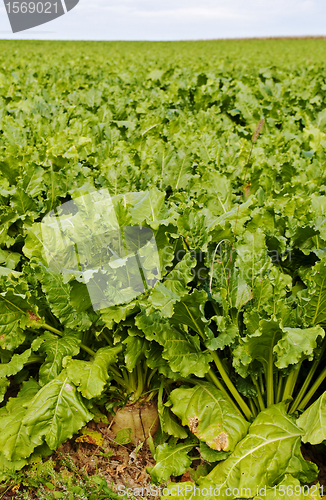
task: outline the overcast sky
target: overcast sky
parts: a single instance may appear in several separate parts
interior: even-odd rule
[[[81,0],[77,6],[65,15],[41,26],[20,33],[12,34],[9,22],[3,2],[0,0],[0,38],[22,39],[127,40],[184,40],[245,37],[314,35],[326,35],[326,0],[321,0]]]

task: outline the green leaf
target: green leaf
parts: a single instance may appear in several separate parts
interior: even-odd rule
[[[130,211],[134,224],[140,224],[146,221],[153,229],[157,229],[162,224],[167,225],[175,219],[169,214],[165,205],[165,193],[154,188],[146,193],[143,193],[139,200]]]
[[[0,365],[0,379],[14,375],[21,371],[28,360],[31,354],[31,349],[29,349],[20,354],[14,354],[9,363],[1,364]]]
[[[92,361],[88,361],[76,360],[69,357],[66,358],[63,364],[66,369],[69,379],[74,383],[85,398],[90,399],[100,396],[104,390],[109,378],[108,368],[112,363],[116,362],[118,353],[121,351],[121,345],[113,348],[109,347],[100,348],[96,353]]]
[[[232,189],[230,180],[219,172],[212,168],[205,165],[200,173],[201,175],[196,178],[195,176],[192,177],[191,194],[197,194],[197,196],[202,196],[205,201],[205,207],[209,207],[209,212],[216,216],[226,212],[231,207],[232,193]]]
[[[270,487],[280,482],[289,469],[293,456],[297,459],[296,477],[300,480],[300,475],[307,465],[310,472],[308,482],[313,481],[317,474],[317,468],[312,464],[303,460],[300,450],[302,431],[296,424],[294,418],[287,415],[284,402],[272,406],[261,412],[250,426],[247,436],[239,442],[234,451],[226,460],[220,463],[204,478],[199,481],[199,488],[212,486],[220,489],[220,496],[226,496],[227,488],[250,488],[250,492],[256,492],[258,488]]]
[[[171,380],[179,380],[180,375],[176,373],[171,370],[170,365],[162,356],[163,351],[163,347],[153,340],[149,345],[149,347],[145,354],[146,354],[147,364],[149,368],[153,369],[157,369],[160,374],[167,378]]]
[[[162,383],[159,391],[158,400],[158,412],[160,421],[161,429],[165,432],[177,438],[183,439],[187,438],[188,435],[185,429],[180,425],[179,425],[174,416],[171,412],[170,408],[167,408],[163,403],[162,397],[163,395],[163,383]]]
[[[232,278],[229,283],[229,293],[228,295],[230,307],[233,307],[239,310],[247,303],[252,299],[252,293],[249,286],[245,280],[233,273]],[[252,281],[251,275],[253,271],[251,268],[249,273],[246,273],[251,277],[246,280],[248,281]]]
[[[125,360],[126,366],[129,372],[132,372],[138,363],[140,358],[145,352],[148,347],[147,343],[144,339],[137,336],[132,336],[127,338],[123,342],[126,346],[125,356]]]
[[[0,276],[13,276],[18,278],[22,274],[11,269],[6,267],[0,266]]]
[[[286,475],[282,481],[277,485],[273,488],[264,488],[264,487],[260,490],[260,494],[254,497],[254,500],[260,500],[264,497],[264,500],[274,500],[280,497],[285,500],[316,500],[321,499],[319,485],[310,486],[310,487],[302,485],[299,481],[290,475]]]
[[[207,325],[210,322],[205,318],[204,307],[207,300],[207,295],[205,291],[194,290],[191,294],[182,298],[182,300],[175,305],[175,311],[171,319],[172,323],[180,325],[181,324],[186,325],[203,337],[205,337]]]
[[[74,281],[72,284],[70,296],[70,303],[75,309],[78,313],[85,311],[90,308],[92,304],[87,288],[85,284]]]
[[[64,283],[62,276],[58,273],[52,271],[44,267],[40,267],[40,272],[42,288],[47,297],[48,303],[53,313],[62,323],[66,327],[73,329],[77,328],[83,331],[87,329],[91,326],[91,322],[88,316],[85,312],[77,312],[70,302],[70,296],[71,288],[69,283]]]
[[[315,325],[319,324],[324,325],[326,324],[326,259],[323,259],[315,265],[310,273],[302,278],[307,287],[307,289],[298,294],[301,300],[301,302],[304,308],[304,319],[307,325]]]
[[[78,338],[67,335],[59,339],[57,336],[47,333],[42,336],[44,340],[40,349],[40,353],[46,354],[46,358],[39,371],[39,381],[41,385],[45,385],[53,379],[57,377],[61,371],[63,358],[66,356],[74,356],[78,354],[80,349],[79,347],[80,341]]]
[[[257,229],[253,232],[246,230],[241,236],[235,247],[237,255],[235,264],[240,270],[241,268],[242,275],[247,283],[251,288],[253,290],[256,279],[263,279],[271,266],[270,259],[267,255],[265,240],[265,235],[261,229]]]
[[[115,440],[118,444],[123,445],[130,443],[132,440],[132,429],[130,428],[126,428],[118,431],[116,436]]]
[[[181,299],[181,298],[189,293],[189,287],[186,285],[193,279],[193,275],[191,271],[191,267],[195,267],[197,261],[187,254],[174,268],[167,276],[163,283],[157,282],[154,288],[147,299],[148,303],[153,307],[147,307],[147,311],[148,315],[153,310],[159,310],[163,317],[172,317],[174,310],[174,304]]]
[[[232,345],[236,338],[239,332],[238,327],[233,323],[231,321],[228,315],[226,316],[213,316],[211,319],[217,324],[218,330],[218,336],[212,338],[205,342],[206,347],[212,350],[223,349],[227,346]]]
[[[28,405],[27,411],[22,419],[21,424],[34,446],[40,445],[45,440],[49,447],[53,450],[70,438],[94,417],[87,409],[75,387],[72,383],[65,369],[60,375],[41,388]]]
[[[172,403],[172,410],[181,420],[183,425],[187,425],[192,433],[200,440],[205,442],[211,448],[218,451],[233,451],[237,443],[246,436],[249,424],[234,408],[229,401],[226,400],[222,392],[213,385],[206,382],[198,382],[193,388],[182,388],[173,390],[170,395],[170,399]]]
[[[191,208],[187,208],[182,215],[178,218],[178,229],[180,234],[186,239],[189,246],[194,249],[199,249],[206,250],[210,238],[207,233],[207,222],[205,214],[201,213],[197,210]]]
[[[4,349],[13,350],[23,343],[26,335],[22,332],[28,321],[27,314],[28,304],[24,297],[14,294],[10,289],[5,293],[0,293],[0,347]]]
[[[228,222],[238,234],[242,231],[244,223],[249,219],[252,213],[252,208],[254,200],[249,198],[246,202],[234,207],[229,211],[224,213],[215,219],[210,222],[208,226],[208,231],[213,233],[211,237],[215,239],[215,233],[219,234],[220,230],[225,228]],[[217,236],[217,242],[219,239]]]
[[[160,485],[163,481],[167,481],[171,475],[177,476],[183,474],[190,465],[191,461],[188,454],[193,448],[194,443],[185,441],[184,443],[176,444],[165,443],[157,446],[155,458],[156,464],[154,467],[147,468],[147,470],[150,474],[153,482]]]
[[[17,189],[15,194],[12,196],[11,201],[11,205],[15,212],[19,214],[24,218],[25,218],[30,211],[32,211],[36,210],[36,206],[32,198],[25,193],[20,189]]]
[[[237,372],[244,378],[248,375],[249,368],[252,362],[257,360],[262,364],[266,372],[267,372],[274,358],[273,351],[274,347],[281,338],[282,332],[278,322],[273,319],[271,320],[261,320],[259,323],[259,329],[253,334],[249,335],[241,340],[238,347],[233,352],[233,365]]]
[[[107,327],[109,329],[113,329],[112,328],[115,323],[119,323],[124,320],[138,307],[136,301],[134,301],[124,305],[118,305],[106,308],[101,310],[101,318]]]
[[[16,398],[10,398],[4,410],[0,415],[0,425],[2,430],[0,434],[0,450],[6,460],[14,461],[24,459],[29,456],[37,445],[30,438],[26,428],[22,422],[25,415],[26,415],[28,406],[39,391],[39,385],[33,380],[24,383],[22,389]]]
[[[317,338],[324,338],[326,332],[319,326],[314,326],[316,327],[302,329],[300,328],[282,328],[284,334],[275,346],[273,350],[277,357],[275,364],[278,368],[282,369],[287,367],[291,364],[296,364],[305,359],[313,360],[315,350],[317,346]]]
[[[157,69],[154,69],[148,74],[146,78],[149,80],[149,79],[154,80],[160,80],[164,73],[164,70],[162,70],[155,68]]]
[[[161,426],[162,430],[168,434],[177,438],[181,439],[185,439],[188,435],[186,431],[183,427],[179,425],[172,413],[170,409],[162,405],[161,408],[159,406],[159,414]]]
[[[163,347],[162,357],[168,361],[172,371],[180,373],[184,378],[191,374],[202,377],[209,371],[209,363],[211,359],[211,354],[207,352],[206,353],[201,351],[198,337],[181,332],[172,326],[168,321],[163,319],[159,313],[155,313],[148,316],[143,312],[136,317],[135,322],[138,328],[144,332],[147,340],[152,341],[154,340]]]
[[[5,395],[7,391],[7,389],[10,384],[10,380],[9,380],[6,378],[1,378],[0,381],[0,401],[1,403],[4,399]]]
[[[229,456],[230,456],[231,452],[218,451],[214,450],[208,446],[205,442],[201,441],[200,444],[200,454],[203,459],[211,463],[211,462],[215,462],[219,461],[224,460]]]
[[[47,264],[47,256],[49,255],[49,251],[46,247],[43,240],[42,229],[42,223],[35,223],[32,227],[28,232],[25,240],[25,244],[22,250],[25,256],[30,259],[35,259],[38,263]]]
[[[308,442],[313,445],[318,444],[322,442],[326,439],[326,392],[324,392],[309,408],[304,411],[297,421],[297,425],[304,430],[304,435],[302,439],[304,443]]]
[[[161,272],[161,276],[164,276],[167,270],[168,270],[172,267],[174,258],[175,258],[174,247],[171,243],[169,237],[171,230],[173,233],[173,227],[166,228],[164,225],[161,225],[155,233],[155,238],[160,265]]]
[[[189,183],[192,178],[192,164],[190,156],[184,151],[178,151],[177,155],[174,162],[171,162],[170,167],[166,173],[163,178],[163,182],[166,187],[170,185],[174,192],[180,189],[186,189]]]

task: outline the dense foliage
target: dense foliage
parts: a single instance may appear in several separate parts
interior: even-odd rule
[[[325,41],[249,42],[154,43],[150,44],[1,42],[0,113],[0,388],[2,403],[0,411],[0,466],[2,478],[40,454],[48,454],[92,419],[97,407],[112,409],[114,404],[158,392],[162,442],[153,451],[157,463],[150,473],[157,484],[185,471],[198,451],[212,465],[198,484],[218,486],[223,492],[228,488],[275,486],[283,481],[293,486],[315,480],[317,467],[301,458],[300,441],[316,444],[326,439],[325,409],[323,392],[326,310],[326,180],[325,176],[326,116]],[[63,203],[104,188],[109,191],[120,226],[143,226],[154,231],[162,276],[153,288],[124,304],[93,311],[86,286],[73,275],[67,277],[48,268],[39,224],[45,215]],[[263,131],[251,141],[260,118],[266,118]]]

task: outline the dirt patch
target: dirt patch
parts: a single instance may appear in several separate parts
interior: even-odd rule
[[[193,417],[189,418],[189,420],[188,424],[189,428],[192,433],[196,434],[197,429],[199,422],[199,420],[197,416],[196,415]]]
[[[226,450],[228,448],[229,444],[228,436],[225,432],[221,432],[218,436],[213,439],[213,444],[212,448],[218,451]]]
[[[156,465],[149,450],[145,445],[139,451],[132,443],[124,445],[118,444],[115,440],[115,435],[109,428],[108,424],[91,422],[87,427],[90,432],[85,434],[83,439],[76,437],[67,441],[51,456],[55,470],[59,475],[63,475],[67,474],[67,470],[74,470],[74,475],[91,478],[96,475],[100,475],[105,479],[108,486],[117,494],[122,487],[136,489],[149,488],[150,484],[150,475],[146,472],[146,468]],[[11,500],[21,498],[20,494],[25,488],[21,485],[19,488],[17,485],[3,496],[3,500]],[[38,500],[37,491],[37,487],[35,490],[28,488],[31,499]],[[93,437],[94,433],[101,435],[100,445],[95,443],[100,442]]]
[[[122,489],[132,488],[133,490],[150,488],[151,481],[146,469],[156,464],[149,450],[145,445],[138,450],[132,443],[124,445],[118,444],[115,440],[115,435],[110,429],[107,423],[99,423],[91,422],[80,436],[76,436],[65,443],[51,456],[56,474],[63,476],[69,473],[74,477],[80,477],[81,481],[86,476],[91,479],[94,475],[99,475],[104,478],[108,486],[116,493]],[[326,488],[326,448],[322,445],[315,447],[307,444],[302,446],[302,454],[305,459],[315,463],[320,471],[317,481]],[[23,491],[28,491],[30,500],[39,500],[37,487],[33,488],[15,484],[12,489],[8,490],[2,498],[8,500],[27,498],[22,496]],[[177,478],[171,477],[171,481],[193,481],[192,475],[188,470],[183,476]],[[51,492],[43,485],[43,491]],[[193,468],[197,465],[193,462]]]

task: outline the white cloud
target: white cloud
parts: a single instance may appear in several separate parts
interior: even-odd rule
[[[164,9],[156,11],[143,11],[138,13],[145,18],[150,18],[159,17],[162,19],[163,17],[173,19],[173,20],[180,19],[184,20],[189,19],[199,20],[216,19],[244,19],[249,17],[248,14],[242,14],[234,10],[225,8],[193,7],[189,8]]]
[[[28,31],[13,35],[2,33],[11,29],[3,5],[0,10],[0,37],[7,38],[89,39],[100,40],[120,39],[131,40],[165,40],[267,36],[326,34],[326,2],[318,0],[261,0],[80,0],[79,4],[66,15],[47,24]],[[56,33],[49,34],[49,30]],[[39,32],[44,31],[44,36]]]

